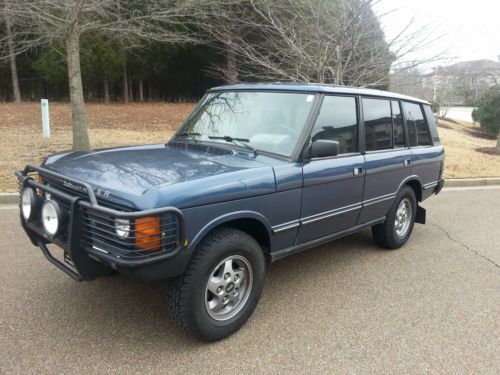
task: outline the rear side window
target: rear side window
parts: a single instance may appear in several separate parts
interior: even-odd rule
[[[372,99],[362,98],[363,108],[363,112],[365,128],[365,143],[367,151],[381,150],[388,149],[392,149],[393,145],[393,136],[391,112],[391,103],[389,100],[379,99]]]
[[[312,133],[312,141],[320,139],[334,140],[339,142],[339,153],[350,153],[358,151],[358,124],[356,104],[356,100],[354,97],[332,96],[325,96]]]
[[[399,102],[397,101],[391,101],[392,110],[393,130],[393,142],[395,148],[405,147],[405,138],[403,122]]]
[[[432,145],[432,143],[428,128],[420,105],[412,103],[404,102],[404,112],[406,120],[410,144],[411,147],[416,146],[423,146]]]

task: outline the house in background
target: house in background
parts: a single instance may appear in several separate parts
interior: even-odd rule
[[[500,55],[499,61],[485,60],[478,60],[461,62],[446,66],[440,66],[433,68],[431,72],[422,74],[418,72],[397,73],[392,76],[392,83],[391,87],[393,91],[420,97],[430,101],[438,102],[445,105],[474,105],[481,95],[490,88],[500,84]]]

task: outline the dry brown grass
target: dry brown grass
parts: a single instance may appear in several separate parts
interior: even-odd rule
[[[7,104],[0,104],[0,129],[1,133],[0,144],[1,155],[0,166],[0,191],[15,191],[17,187],[13,172],[29,163],[40,163],[45,156],[71,148],[71,117],[68,103],[51,103],[50,110],[52,137],[49,141],[43,139],[41,134],[40,113],[39,104],[26,103],[21,105]],[[169,104],[165,103],[145,104],[90,104],[86,106],[89,123],[92,148],[99,148],[152,143],[160,143],[166,141],[191,110],[194,104]],[[446,151],[446,167],[445,174],[447,178],[488,177],[500,177],[500,156],[478,151],[490,149],[495,146],[495,140],[486,139],[478,127],[472,124],[456,123],[442,121],[439,132]]]
[[[72,136],[71,129],[71,115],[68,103],[50,103],[51,130],[52,136],[50,141],[43,139],[41,130],[40,105],[32,103],[19,104],[0,104],[0,129],[1,133],[0,144],[1,155],[0,166],[0,192],[9,192],[16,191],[17,185],[13,174],[15,170],[21,168],[30,163],[38,164],[49,154],[71,149]],[[184,104],[168,104],[164,103],[144,104],[91,104],[86,105],[92,148],[101,148],[141,144],[162,143],[169,139],[173,132],[189,113],[194,105],[190,103]]]
[[[490,177],[500,177],[500,156],[487,151],[494,149],[496,144],[496,139],[491,137],[484,133],[478,125],[466,122],[452,122],[443,120],[439,120],[438,131],[446,152],[445,173],[445,178],[467,178]]]

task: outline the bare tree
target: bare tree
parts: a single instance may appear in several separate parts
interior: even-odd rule
[[[5,9],[5,16],[15,19],[22,31],[15,35],[20,42],[16,51],[6,53],[9,57],[27,50],[41,44],[50,44],[57,40],[62,40],[66,48],[66,54],[71,104],[73,136],[73,150],[86,150],[90,148],[84,101],[80,63],[80,41],[82,34],[93,31],[105,32],[121,38],[132,37],[173,43],[194,41],[193,37],[188,33],[185,24],[186,17],[196,16],[198,11],[193,1],[178,2],[174,0],[152,0],[137,2],[122,0],[26,0],[10,1]]]
[[[213,73],[228,81],[227,76],[234,66],[231,61],[238,61],[238,79],[282,80],[296,82],[323,82],[341,85],[387,87],[389,83],[389,72],[416,66],[436,58],[440,55],[415,58],[419,51],[424,50],[441,37],[431,25],[415,28],[412,19],[396,36],[389,40],[385,37],[379,20],[390,16],[390,12],[377,16],[373,10],[374,0],[284,0],[280,1],[264,0],[225,0],[215,9],[208,10],[206,19],[198,23],[216,42],[215,46],[221,48],[226,56],[226,67],[216,67]]]
[[[234,5],[218,7],[202,25],[226,52],[228,67],[233,59],[239,62],[239,79],[283,80],[297,82],[326,82],[338,84],[361,85],[376,85],[386,83],[390,65],[394,58],[389,51],[376,17],[371,10],[371,1],[359,0],[328,1],[322,0],[286,0],[278,2],[267,0],[241,0],[236,7],[234,1],[228,0]]]
[[[21,103],[21,95],[18,76],[17,69],[16,56],[15,47],[15,43],[12,31],[12,22],[7,10],[7,5],[4,5],[3,9],[5,25],[6,29],[6,33],[5,37],[7,46],[10,63],[11,75],[12,82],[13,98],[15,103]]]

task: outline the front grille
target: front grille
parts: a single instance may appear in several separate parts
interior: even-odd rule
[[[146,218],[140,219],[130,220],[130,229],[128,235],[124,238],[120,238],[115,231],[115,217],[109,215],[91,208],[80,207],[80,220],[82,225],[81,242],[82,246],[91,248],[98,251],[104,252],[123,259],[137,259],[150,257],[165,253],[176,249],[179,243],[179,223],[176,215],[171,213],[163,214],[159,216],[159,220]]]

